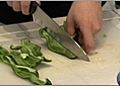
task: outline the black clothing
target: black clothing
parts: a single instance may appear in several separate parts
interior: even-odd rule
[[[20,12],[16,12],[11,8],[13,7],[9,7],[6,2],[7,1],[0,1],[0,22],[4,23],[5,24],[10,24],[14,23],[21,22],[31,21],[32,19],[32,15],[24,15]]]
[[[0,1],[0,22],[4,23],[5,24],[9,24],[18,23],[32,21],[33,19],[32,20],[32,15],[23,15],[22,12],[16,12],[11,8],[13,7],[9,7],[6,2],[7,1]],[[40,8],[44,11],[52,18],[58,17],[67,16],[68,13],[72,3],[72,1],[41,1],[41,5]],[[102,7],[106,2],[107,1],[102,1]]]
[[[9,24],[18,23],[32,21],[33,19],[32,20],[32,15],[23,15],[22,12],[16,12],[11,8],[13,7],[9,7],[6,2],[7,1],[0,1],[0,22],[4,23],[5,24]],[[43,11],[44,11],[52,18],[64,16],[68,16],[67,15],[72,3],[72,1],[41,1],[41,6],[40,6]]]
[[[48,2],[43,1],[42,3],[41,1],[41,6],[40,6],[42,10],[46,12],[49,16],[53,18],[56,17],[67,16],[67,15],[72,3],[72,1],[46,1]]]

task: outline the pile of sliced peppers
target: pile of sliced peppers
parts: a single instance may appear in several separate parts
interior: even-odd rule
[[[16,46],[12,45],[10,45],[10,46],[11,51],[10,52],[6,49],[4,47],[0,46],[0,61],[11,66],[12,69],[15,74],[19,77],[24,79],[28,79],[31,82],[37,85],[52,85],[51,81],[47,78],[46,77],[45,81],[40,80],[39,77],[38,71],[34,68],[42,62],[50,62],[53,60],[46,59],[43,55],[41,51],[41,47],[32,42],[26,38],[22,38],[24,39],[21,39],[21,44]],[[63,46],[51,36],[47,33],[45,29],[47,28],[41,28],[39,31],[39,35],[44,38],[46,39],[48,48],[49,50],[65,56],[68,58],[73,59],[77,58],[77,56]],[[64,22],[63,25],[59,26],[64,30],[66,30],[66,22]],[[75,36],[75,35],[71,37],[72,38],[76,37]]]
[[[8,50],[1,46],[0,47],[0,61],[6,64],[10,65],[15,74],[21,78],[26,79],[27,79],[31,82],[37,85],[52,85],[51,81],[50,80],[46,78],[46,79],[47,80],[43,81],[39,79],[39,75],[36,69],[34,68],[42,62],[44,61],[45,62],[51,62],[51,60],[45,58],[41,52],[41,47],[35,44],[30,42],[31,41],[26,38],[22,38],[24,39],[21,39],[21,44],[17,46],[11,45],[10,46],[11,51],[9,53]]]
[[[39,31],[40,38],[41,37],[46,39],[46,43],[49,50],[62,55],[66,56],[66,57],[71,59],[75,59],[78,57],[69,50],[62,45],[56,40],[46,31],[48,28],[49,27],[44,27],[46,28],[41,28]],[[66,22],[64,22],[63,25],[59,26],[64,30],[66,30]],[[74,38],[75,35],[71,37],[72,38]]]

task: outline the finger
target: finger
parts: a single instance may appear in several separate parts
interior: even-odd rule
[[[78,37],[78,43],[81,44],[79,45],[83,47],[84,43],[83,45],[83,37],[82,39],[79,35]]]
[[[12,7],[12,2],[14,1],[7,1],[8,6]]]
[[[30,1],[21,1],[21,10],[23,14],[27,15],[31,14],[29,12],[30,5]]]
[[[73,36],[75,33],[75,26],[73,22],[74,21],[70,21],[73,19],[70,20],[68,17],[66,21],[67,33],[71,36]]]
[[[93,24],[92,27],[92,32],[94,37],[102,28],[102,18],[101,17],[97,17],[101,19],[96,19]]]
[[[20,1],[14,1],[12,7],[13,5],[13,10],[16,11],[21,11]]]
[[[77,30],[78,37],[78,41],[81,46],[85,45],[83,43],[83,36],[80,30],[78,32]]]
[[[82,48],[83,49],[86,51],[85,47],[84,42],[83,36],[80,30],[76,32],[78,32],[78,42]]]
[[[94,38],[92,33],[91,30],[85,30],[87,31],[83,32],[83,39],[84,47],[86,52],[89,53],[91,49],[92,50],[94,47]]]

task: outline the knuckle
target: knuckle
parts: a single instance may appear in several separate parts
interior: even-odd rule
[[[7,5],[11,7],[12,7],[12,1],[7,1]]]
[[[29,6],[29,4],[27,3],[22,3],[22,7],[24,8],[28,8]]]
[[[102,28],[102,24],[98,23],[97,25],[97,22],[94,26],[94,28],[96,31],[100,31]]]

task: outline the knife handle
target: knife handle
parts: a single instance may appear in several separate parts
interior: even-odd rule
[[[29,13],[32,14],[36,11],[38,3],[37,5],[36,1],[31,1],[30,6]]]
[[[120,85],[120,71],[117,76],[117,80],[119,87]]]

